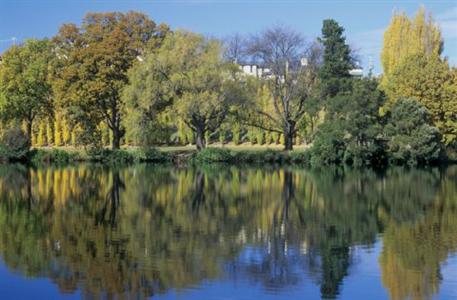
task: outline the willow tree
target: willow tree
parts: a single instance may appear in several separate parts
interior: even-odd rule
[[[59,59],[57,63],[58,69],[55,86],[63,103],[75,121],[80,124],[87,130],[92,131],[103,121],[112,132],[112,149],[120,148],[120,141],[125,132],[121,121],[123,105],[121,97],[121,90],[128,84],[128,77],[127,72],[137,60],[141,60],[148,45],[155,47],[169,29],[163,25],[157,25],[145,15],[137,12],[129,12],[127,13],[89,13],[84,18],[81,27],[71,24],[66,24],[62,26],[54,40],[56,44],[56,52]]]
[[[298,130],[297,124],[303,117],[305,113],[305,102],[313,95],[317,81],[317,64],[320,53],[315,44],[307,44],[304,39],[299,33],[284,27],[274,27],[252,37],[247,48],[247,53],[253,61],[269,69],[271,74],[262,78],[263,83],[267,86],[271,96],[271,109],[265,109],[265,106],[254,105],[251,109],[247,124],[273,132],[283,134],[285,150],[292,150],[294,138]]]
[[[167,36],[159,49],[146,56],[144,63],[138,64],[132,71],[130,75],[131,83],[125,91],[125,97],[127,112],[131,131],[139,125],[144,128],[150,128],[149,124],[156,122],[161,114],[168,110],[169,114],[185,123],[193,132],[196,138],[196,144],[198,151],[206,147],[206,136],[215,133],[225,119],[232,105],[242,99],[242,86],[237,84],[237,68],[230,63],[224,62],[220,44],[217,40],[205,39],[203,36],[188,32],[179,31]]]
[[[52,114],[52,90],[49,79],[49,67],[52,56],[49,40],[36,40],[32,39],[27,41],[22,45],[14,46],[5,52],[2,57],[2,61],[0,71],[0,111],[3,119],[7,121],[14,120],[25,123],[30,146],[32,135],[32,128],[38,118]]]

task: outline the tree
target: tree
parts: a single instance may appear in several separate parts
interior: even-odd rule
[[[333,98],[328,107],[325,122],[319,127],[312,150],[313,152],[313,164],[325,164],[345,162],[357,165],[375,164],[382,161],[384,148],[381,137],[382,130],[381,119],[379,112],[380,107],[384,104],[385,98],[384,94],[378,89],[378,83],[372,79],[363,79],[359,80],[354,80],[351,93],[345,94],[340,94]]]
[[[224,41],[224,57],[228,62],[239,63],[243,62],[245,60],[246,56],[246,41],[244,37],[237,33],[227,37]]]
[[[388,122],[384,129],[387,140],[387,151],[391,159],[396,162],[405,163],[416,165],[417,164],[428,163],[439,159],[441,152],[441,137],[438,129],[433,126],[431,115],[427,109],[414,99],[399,99],[394,104],[388,116]]]
[[[26,131],[29,142],[29,146],[31,146],[32,130],[33,126],[38,118],[52,115],[52,90],[49,78],[49,65],[52,58],[52,54],[50,50],[50,43],[47,39],[41,40],[29,39],[22,45],[12,47],[3,54],[2,59],[2,64],[0,70],[0,111],[2,118],[6,121],[14,120],[26,123]]]
[[[321,84],[321,96],[325,98],[336,96],[338,93],[346,91],[351,88],[348,82],[350,78],[349,70],[353,68],[353,62],[351,56],[351,52],[350,48],[346,43],[344,35],[344,28],[338,24],[335,20],[331,19],[323,20],[322,35],[320,41],[324,47],[323,54],[323,62],[319,72],[319,77]]]
[[[141,60],[148,46],[153,48],[158,46],[169,28],[163,25],[158,26],[144,14],[133,12],[127,13],[90,13],[86,15],[80,28],[73,24],[67,24],[62,26],[54,40],[58,57],[58,74],[56,82],[56,87],[70,115],[87,131],[96,130],[100,122],[105,122],[112,132],[112,148],[117,150],[120,146],[120,141],[125,131],[122,125],[122,115],[123,103],[121,97],[121,92],[128,82],[128,70],[137,60]]]
[[[254,104],[249,111],[246,124],[284,135],[285,150],[292,150],[294,138],[298,129],[296,125],[305,113],[305,102],[314,94],[317,81],[317,70],[320,54],[319,49],[315,43],[307,44],[299,33],[284,27],[273,27],[251,38],[247,51],[253,61],[271,70],[271,75],[262,80],[267,87],[271,96],[270,109],[265,109],[264,105]]]
[[[404,59],[402,63],[391,73],[389,81],[386,82],[384,88],[390,99],[409,98],[414,98],[427,108],[435,125],[441,131],[445,144],[450,144],[457,139],[457,82],[456,71],[450,68],[447,61],[442,59],[436,55],[427,56],[423,54],[414,54]]]
[[[131,83],[125,93],[130,124],[140,124],[143,128],[156,121],[159,114],[170,107],[173,114],[185,123],[195,134],[197,150],[201,150],[206,147],[206,135],[215,133],[229,112],[231,105],[238,101],[242,100],[242,85],[237,83],[237,67],[222,60],[221,45],[217,40],[209,40],[199,35],[188,32],[178,31],[167,37],[159,49],[150,53],[146,58],[144,63],[137,65],[130,75]]]
[[[405,59],[412,55],[438,56],[442,53],[443,47],[443,42],[439,27],[434,21],[431,14],[426,15],[425,7],[421,7],[413,21],[404,13],[399,13],[395,12],[389,26],[384,34],[384,39],[383,48],[381,54],[381,61],[384,72],[382,79],[382,86],[387,85],[391,79],[397,67],[402,64]],[[393,97],[390,101],[395,101],[399,97]]]

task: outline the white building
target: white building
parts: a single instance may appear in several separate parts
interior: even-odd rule
[[[262,67],[258,65],[254,64],[240,64],[240,68],[244,74],[250,76],[254,76],[258,78],[267,78],[272,76],[272,71],[268,68]],[[359,67],[349,70],[349,74],[354,77],[362,77],[363,75],[363,69]],[[305,59],[304,58],[301,62],[302,65],[307,65],[307,63]]]
[[[265,68],[255,64],[241,64],[240,67],[242,71],[245,75],[254,76],[258,78],[262,78],[267,77],[272,75],[272,73],[270,69],[269,68]]]

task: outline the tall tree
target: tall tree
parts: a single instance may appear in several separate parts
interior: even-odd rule
[[[346,44],[346,40],[343,34],[345,29],[337,23],[334,19],[328,19],[323,21],[322,34],[320,41],[324,47],[323,58],[323,62],[319,72],[319,76],[321,83],[321,94],[323,98],[333,97],[340,92],[346,91],[351,88],[348,82],[350,76],[349,72],[353,65],[353,61],[351,57],[351,52],[350,47]]]
[[[26,124],[26,131],[29,141],[29,145],[31,145],[32,131],[32,127],[37,119],[42,116],[49,116],[52,112],[52,90],[49,79],[49,67],[52,56],[49,40],[39,40],[31,39],[26,41],[23,45],[14,46],[5,52],[2,57],[2,64],[0,70],[0,111],[4,121],[17,120]]]
[[[387,85],[396,69],[408,56],[415,55],[436,56],[441,54],[443,49],[443,41],[439,27],[434,21],[431,14],[427,15],[424,7],[421,7],[414,19],[410,19],[405,13],[401,13],[395,12],[387,29],[384,34],[384,42],[381,54],[381,61],[384,72],[382,80],[382,85]],[[395,101],[395,99],[390,100]]]
[[[251,38],[247,51],[252,60],[270,70],[271,76],[264,77],[262,81],[266,84],[271,95],[271,109],[265,109],[265,105],[254,105],[251,109],[247,124],[253,126],[261,128],[266,130],[283,134],[285,150],[292,150],[294,138],[298,129],[296,125],[305,113],[305,102],[314,94],[317,81],[317,71],[320,54],[315,44],[307,44],[299,33],[284,27],[273,27]]]
[[[390,99],[396,101],[401,98],[415,98],[429,111],[434,124],[440,131],[444,139],[445,144],[450,144],[457,141],[457,72],[449,67],[448,62],[442,59],[437,55],[427,55],[418,53],[405,58],[402,63],[390,74],[389,81],[383,86]]]
[[[352,89],[350,93],[340,94],[333,98],[327,109],[324,123],[319,128],[312,148],[313,154],[313,164],[317,165],[344,162],[351,163],[355,165],[376,164],[383,158],[383,145],[380,137],[382,132],[381,119],[379,112],[380,107],[385,103],[385,96],[378,88],[378,83],[372,79],[358,79],[353,81],[352,85]]]
[[[112,132],[112,148],[117,150],[120,146],[120,141],[125,132],[121,121],[123,105],[121,98],[121,91],[128,82],[127,71],[137,60],[141,60],[147,47],[156,47],[169,29],[163,25],[157,25],[145,15],[137,12],[130,12],[126,13],[90,13],[86,15],[80,28],[73,24],[63,25],[54,40],[56,44],[56,49],[59,60],[58,64],[61,68],[58,73],[56,85],[59,94],[68,110],[77,122],[87,129],[92,130],[101,122],[105,122]]]
[[[237,72],[237,67],[222,60],[221,44],[217,41],[206,39],[202,36],[188,32],[179,31],[167,36],[159,50],[150,53],[142,64],[138,64],[132,71],[130,75],[131,83],[125,92],[129,122],[133,128],[139,124],[145,128],[150,124],[157,121],[158,117],[166,108],[171,106],[172,113],[186,124],[195,133],[197,150],[201,150],[206,147],[206,135],[215,133],[227,115],[232,104],[242,99],[242,86],[236,82]]]

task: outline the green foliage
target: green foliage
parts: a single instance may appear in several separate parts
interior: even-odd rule
[[[163,152],[160,151],[154,148],[148,148],[146,149],[142,149],[136,152],[135,151],[136,159],[137,160],[143,162],[170,162],[172,158],[170,154]]]
[[[345,29],[337,23],[334,19],[328,19],[323,21],[322,34],[320,40],[324,47],[323,63],[319,71],[319,75],[321,87],[321,95],[324,97],[331,97],[335,96],[339,93],[347,90],[350,86],[349,82],[350,78],[349,70],[354,66],[350,54],[350,49],[343,34]]]
[[[51,59],[51,43],[47,40],[39,40],[31,39],[26,41],[23,45],[12,47],[2,54],[2,59],[0,71],[0,112],[2,119],[7,121],[14,120],[26,123],[29,145],[31,145],[32,129],[35,120],[40,117],[52,114],[52,91],[49,76],[49,67]]]
[[[12,127],[3,132],[0,142],[0,161],[20,160],[25,158],[30,146],[29,141],[29,137],[18,127]]]
[[[218,41],[205,39],[202,35],[179,31],[167,36],[159,50],[150,53],[146,57],[145,62],[136,66],[131,72],[130,77],[131,85],[126,89],[125,94],[127,109],[132,127],[142,127],[157,120],[159,114],[167,108],[172,107],[171,114],[181,120],[195,133],[197,148],[201,149],[206,147],[206,134],[212,134],[217,130],[224,120],[232,103],[243,100],[240,97],[242,90],[235,82],[238,68],[221,60],[221,48]]]
[[[197,153],[193,158],[193,161],[200,163],[220,163],[222,162],[227,163],[244,164],[242,163],[253,164],[278,163],[287,163],[308,164],[310,157],[309,151],[291,151],[287,152],[269,149],[260,151],[230,151],[226,149],[216,148],[207,148]]]
[[[194,159],[197,162],[203,163],[222,162],[229,162],[232,160],[232,156],[229,150],[225,149],[217,148],[207,148],[200,151],[195,154]]]
[[[377,81],[369,79],[353,80],[352,91],[350,94],[340,94],[333,98],[329,103],[325,122],[319,127],[313,147],[312,151],[313,155],[312,161],[314,165],[337,163],[343,162],[356,165],[356,166],[382,163],[383,157],[383,146],[381,136],[382,131],[381,118],[379,115],[379,109],[384,104],[385,98],[383,94],[378,88]]]
[[[296,164],[310,164],[311,156],[311,152],[308,150],[303,151],[299,151],[295,150],[288,153],[289,157],[289,161]]]
[[[231,125],[232,133],[232,141],[235,145],[239,145],[241,142],[241,124],[240,126],[239,122],[235,122]]]
[[[81,125],[84,130],[89,132],[101,122],[105,122],[112,132],[112,148],[117,150],[120,146],[120,141],[125,132],[122,122],[122,116],[121,112],[124,104],[121,98],[121,92],[128,82],[127,72],[137,60],[137,57],[143,55],[148,45],[154,45],[160,42],[167,29],[158,26],[144,14],[133,12],[126,13],[89,13],[84,18],[81,27],[71,24],[63,25],[54,40],[58,50],[57,57],[66,59],[57,59],[55,63],[55,87],[62,102],[74,120]]]
[[[37,165],[42,164],[67,164],[67,163],[79,160],[79,155],[75,152],[70,152],[62,150],[56,149],[49,150],[39,149],[33,149],[28,155],[29,159],[32,163]]]
[[[401,99],[396,101],[388,115],[388,121],[384,129],[387,140],[388,154],[391,160],[396,163],[407,163],[413,165],[430,163],[438,160],[442,152],[441,136],[438,129],[433,125],[429,111],[417,101],[413,99]]]
[[[91,161],[99,162],[112,165],[121,164],[129,164],[135,162],[135,157],[132,152],[124,150],[118,149],[120,150],[114,150],[94,147],[87,150],[87,153]]]
[[[314,143],[311,149],[311,165],[315,167],[323,165],[334,164],[338,164],[343,162],[345,148],[344,137],[344,132],[343,125],[339,122],[334,121],[332,122],[326,122],[321,125],[318,130],[316,136]]]
[[[391,73],[388,81],[385,81],[384,88],[390,100],[390,104],[401,98],[415,98],[425,107],[429,110],[433,121],[435,125],[440,131],[446,144],[450,144],[457,139],[457,72],[451,69],[447,61],[442,59],[436,55],[415,54],[403,59],[401,64],[396,67]]]

